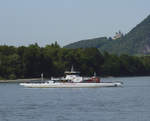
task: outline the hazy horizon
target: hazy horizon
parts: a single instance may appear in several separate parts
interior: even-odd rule
[[[124,33],[127,33],[134,27],[147,17],[150,13],[150,6],[149,8],[150,1],[146,0],[138,1],[140,0],[134,0],[130,1],[128,0],[124,1],[116,0],[112,1],[108,0],[63,0],[20,0],[12,0],[14,1],[8,0],[0,0],[0,45],[16,45],[14,46],[28,45],[33,43],[37,43],[41,46],[45,46],[46,44],[50,44],[56,41],[62,46],[70,43],[75,42],[80,40],[93,38],[106,36],[107,37],[113,37],[115,33],[120,30]]]

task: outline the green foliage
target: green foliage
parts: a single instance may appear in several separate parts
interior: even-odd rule
[[[83,48],[73,49],[61,48],[55,43],[56,44],[48,45],[43,48],[44,47],[39,47],[38,44],[33,44],[27,47],[22,46],[17,48],[16,47],[8,46],[0,46],[0,79],[6,79],[27,78],[40,77],[40,73],[44,73],[44,77],[59,76],[63,76],[65,70],[70,70],[71,66],[73,65],[75,69],[76,70],[81,72],[81,75],[88,76],[92,76],[95,71],[99,76],[133,76],[150,75],[150,56],[135,56],[123,55],[117,56],[119,55],[110,54],[106,52],[101,53],[98,49],[94,48]]]
[[[97,38],[85,40],[83,40],[67,45],[63,47],[66,48],[73,48],[71,49],[80,48],[98,48],[110,42],[108,41],[112,39],[109,39],[109,40],[105,37],[100,37],[102,38]]]
[[[16,75],[12,74],[10,74],[8,78],[11,79],[16,79]]]

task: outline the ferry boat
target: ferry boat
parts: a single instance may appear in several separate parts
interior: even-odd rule
[[[39,83],[21,83],[19,84],[25,87],[34,88],[88,88],[109,87],[117,87],[122,86],[122,82],[102,82],[101,83],[100,78],[96,77],[96,75],[95,73],[93,77],[83,77],[79,75],[81,73],[77,71],[74,71],[74,69],[72,66],[71,71],[65,71],[65,75],[66,75],[65,77],[55,78],[52,77],[51,80],[45,82]],[[41,76],[43,81],[43,74]]]

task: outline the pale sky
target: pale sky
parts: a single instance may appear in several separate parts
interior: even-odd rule
[[[22,45],[28,45],[37,42],[40,46],[44,46],[48,44],[54,43],[56,41],[62,46],[70,43],[75,42],[80,40],[106,36],[107,37],[114,36],[115,32],[120,30],[124,33],[128,32],[134,27],[138,24],[150,14],[150,0],[0,0],[0,45],[5,45],[3,44],[19,46]]]

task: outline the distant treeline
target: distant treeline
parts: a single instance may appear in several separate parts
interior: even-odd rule
[[[45,77],[50,78],[51,76],[55,77],[59,76],[63,76],[65,70],[70,70],[71,66],[73,65],[75,69],[76,70],[81,72],[81,75],[88,76],[92,76],[94,72],[96,72],[98,76],[137,76],[150,75],[150,58],[149,56],[139,57],[135,56],[121,55],[119,56],[110,54],[106,52],[103,53],[99,52],[99,50],[95,48],[73,49],[71,49],[61,48],[56,42],[55,44],[44,46],[46,47],[39,47],[38,44],[34,44],[27,46],[29,47],[23,46],[18,47],[10,46],[5,46],[7,45],[0,46],[0,79],[6,79],[27,78],[33,78],[40,77],[40,74],[43,73]]]

